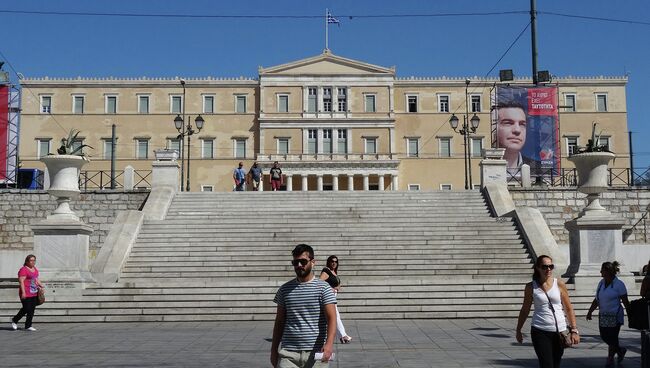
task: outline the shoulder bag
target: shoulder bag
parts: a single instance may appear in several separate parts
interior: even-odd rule
[[[550,309],[551,309],[554,319],[555,323],[556,331],[560,340],[560,342],[564,348],[572,347],[573,343],[570,334],[567,330],[560,332],[559,329],[555,312],[553,305],[546,291],[539,284],[540,289],[544,292],[548,300]]]

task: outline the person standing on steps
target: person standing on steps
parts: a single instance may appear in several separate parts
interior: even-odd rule
[[[614,363],[614,356],[618,355],[617,362],[621,363],[628,349],[620,346],[619,341],[620,326],[624,324],[624,312],[621,303],[629,310],[629,303],[626,286],[621,280],[616,277],[619,272],[619,263],[615,261],[613,262],[603,262],[600,272],[603,279],[598,284],[595,297],[588,311],[586,318],[588,320],[592,320],[592,314],[597,307],[599,310],[599,330],[601,338],[608,346],[608,354],[606,366],[612,366]]]
[[[259,167],[257,162],[255,161],[251,167],[248,173],[248,175],[252,183],[251,182],[253,190],[254,191],[259,191],[259,187],[262,179],[262,169]]]
[[[26,257],[23,265],[18,272],[19,286],[19,296],[23,307],[20,310],[11,320],[11,326],[14,331],[18,329],[17,323],[21,320],[23,316],[26,316],[25,327],[25,331],[37,331],[32,325],[32,322],[38,300],[38,290],[43,287],[38,278],[39,276],[39,270],[35,267],[36,257],[31,254]]]
[[[272,342],[270,360],[274,368],[328,367],[333,354],[333,344],[336,334],[336,298],[330,286],[325,282],[314,276],[312,269],[315,264],[313,248],[306,244],[298,244],[292,251],[292,264],[297,277],[281,286],[275,296],[274,301],[277,305]]]
[[[531,327],[531,338],[538,360],[540,368],[559,368],[564,349],[559,332],[568,333],[573,345],[579,344],[580,340],[573,309],[565,283],[561,280],[553,277],[554,264],[549,256],[540,255],[534,265],[533,280],[525,285],[523,303],[519,315],[516,330],[516,339],[519,343],[523,342],[522,328],[530,312],[531,307],[534,302],[534,312]]]
[[[235,191],[244,191],[246,173],[244,169],[243,168],[243,162],[239,162],[238,166],[239,167],[234,170],[233,174],[233,178],[235,185]]]
[[[282,170],[280,169],[278,161],[275,161],[270,171],[270,182],[272,190],[273,191],[279,191],[283,183]]]
[[[337,256],[332,255],[327,258],[326,266],[321,270],[320,279],[325,281],[330,285],[336,297],[341,287],[341,282],[338,276],[338,271],[339,261]],[[338,303],[337,301],[336,309],[337,337],[341,343],[346,344],[351,342],[352,338],[348,335],[342,322],[338,308]]]

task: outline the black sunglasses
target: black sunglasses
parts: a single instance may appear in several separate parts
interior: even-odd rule
[[[334,263],[338,263],[338,260],[330,260],[330,262]]]
[[[291,261],[291,264],[294,266],[298,266],[299,263],[302,266],[306,266],[310,261],[311,260],[303,259],[295,259]]]
[[[540,266],[541,269],[546,270],[553,270],[555,266],[553,265],[555,264],[547,264],[549,265],[544,264]]]

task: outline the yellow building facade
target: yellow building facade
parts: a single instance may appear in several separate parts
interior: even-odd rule
[[[479,163],[482,149],[492,145],[491,94],[498,80],[478,78],[457,78],[398,78],[395,70],[337,56],[326,50],[323,54],[282,65],[259,69],[258,79],[156,79],[28,78],[20,81],[23,89],[20,135],[20,161],[23,168],[43,168],[39,158],[56,150],[69,129],[80,129],[79,140],[95,149],[84,151],[91,161],[83,170],[97,171],[110,169],[111,125],[116,124],[116,170],[129,166],[143,172],[150,169],[155,150],[165,148],[178,149],[180,143],[173,119],[180,115],[193,124],[198,114],[205,120],[204,129],[191,136],[190,190],[233,191],[233,170],[241,160],[247,171],[255,160],[262,166],[268,181],[268,171],[274,161],[278,161],[283,171],[286,190],[464,190],[464,138],[449,127],[449,119],[454,113],[462,119],[467,107],[470,117],[476,114],[481,122],[468,147],[474,187],[480,182]],[[625,89],[626,77],[597,77],[593,78],[558,78],[548,85],[558,87],[561,108],[559,113],[561,168],[573,167],[566,158],[575,145],[584,146],[591,135],[592,121],[604,132],[602,139],[617,156],[614,167],[629,168],[629,154]],[[514,80],[511,85],[530,85],[530,80]],[[263,189],[270,189],[267,180]]]

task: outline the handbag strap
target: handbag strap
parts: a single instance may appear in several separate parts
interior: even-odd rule
[[[543,292],[546,296],[548,300],[550,309],[551,309],[555,323],[556,331],[557,332],[559,333],[559,329],[557,320],[554,308],[549,296],[545,290],[543,288],[541,284],[538,284],[539,287]],[[554,282],[555,284],[555,279]]]

